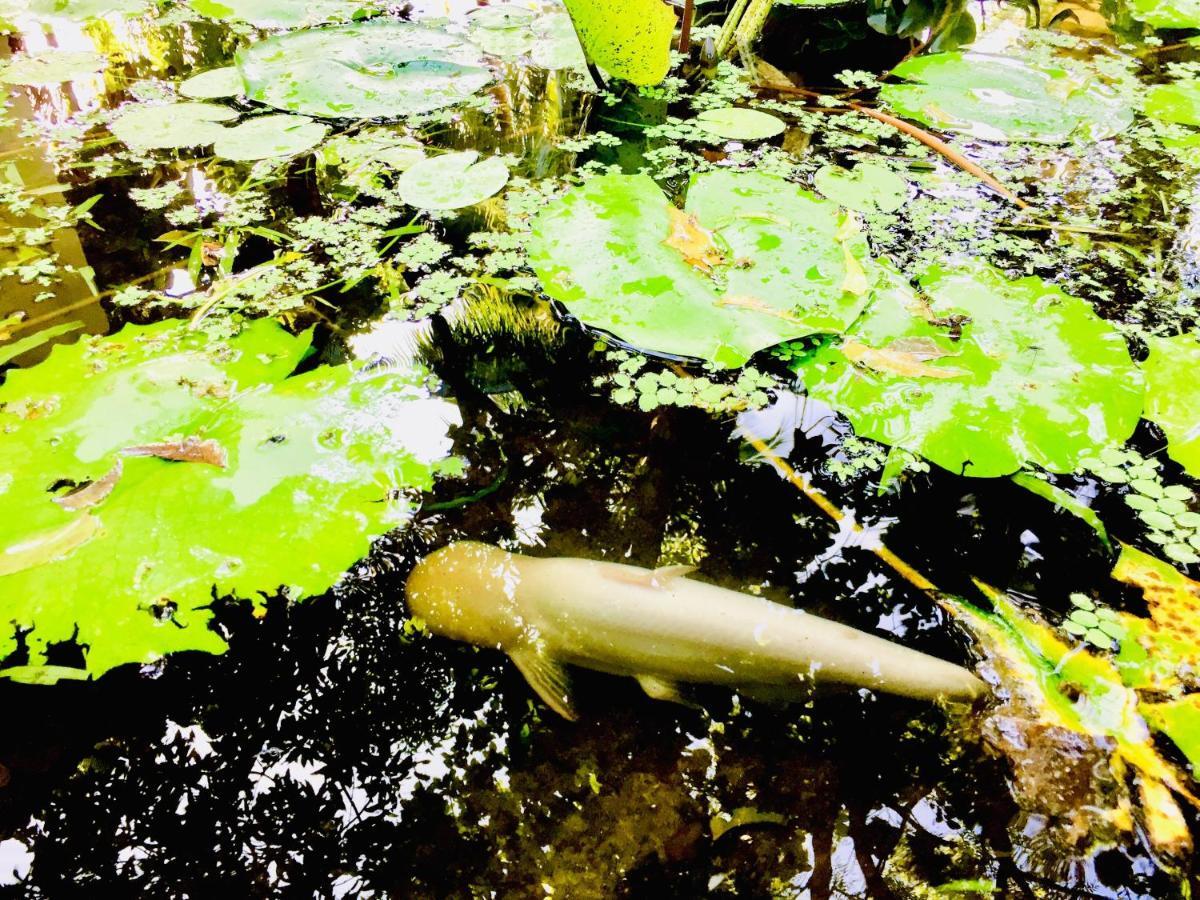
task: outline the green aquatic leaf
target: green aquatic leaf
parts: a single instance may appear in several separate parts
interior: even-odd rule
[[[850,169],[830,164],[822,167],[814,174],[814,186],[819,193],[847,208],[866,213],[889,213],[899,209],[909,198],[909,184],[905,179],[886,167],[870,163],[861,163]]]
[[[507,182],[509,175],[508,169],[499,157],[491,156],[480,161],[476,151],[464,151],[419,159],[396,180],[396,188],[404,203],[419,209],[458,209],[479,203],[498,193]]]
[[[0,0],[0,20],[9,21],[27,16],[43,21],[62,19],[78,22],[110,15],[131,16],[141,14],[149,5],[148,0]]]
[[[102,55],[89,51],[50,50],[31,55],[15,56],[0,72],[0,83],[33,86],[53,86],[102,71],[106,64]]]
[[[353,19],[359,14],[377,9],[380,4],[364,0],[357,2],[353,0],[189,0],[189,4],[197,13],[210,18],[221,20],[238,20],[262,27],[275,28],[292,28]]]
[[[1038,65],[1015,58],[961,51],[915,56],[892,70],[904,83],[884,85],[879,96],[895,113],[940,130],[959,132],[986,140],[1060,143],[1079,138],[1099,140],[1121,132],[1133,122],[1133,112],[1126,101],[1083,66],[1063,60],[1061,65]]]
[[[670,47],[675,25],[675,13],[661,0],[620,0],[619,4],[608,0],[564,0],[587,58],[611,75],[637,85],[655,85],[662,81],[670,68]]]
[[[178,102],[161,105],[138,104],[124,107],[110,125],[112,134],[131,147],[139,150],[162,149],[179,149],[211,145],[226,129],[221,123],[234,119],[238,115],[236,111],[219,105],[197,102]]]
[[[1100,538],[1105,547],[1111,547],[1105,526],[1095,511],[1067,491],[1058,487],[1030,472],[1019,472],[1011,476],[1013,482],[1034,494],[1073,514],[1090,526]]]
[[[321,367],[288,377],[309,350],[308,335],[294,337],[270,320],[260,320],[225,345],[210,345],[178,323],[127,327],[115,335],[56,347],[44,364],[11,372],[0,390],[0,464],[8,477],[0,494],[0,620],[28,630],[29,660],[23,659],[13,632],[0,637],[0,658],[27,680],[30,667],[44,664],[46,644],[69,639],[77,627],[90,674],[129,662],[146,662],[175,650],[221,651],[224,642],[208,626],[214,592],[252,599],[284,588],[294,598],[322,592],[367,551],[373,538],[403,522],[409,510],[402,493],[429,485],[434,466],[449,448],[444,433],[452,408],[423,389],[424,372],[401,368],[358,375],[347,366]],[[225,466],[124,454],[124,448],[187,437],[214,442],[226,455]],[[116,484],[82,512],[55,502],[61,484],[83,484],[109,477],[118,461]]]
[[[215,155],[232,160],[245,161],[292,156],[311,149],[319,144],[328,132],[328,126],[303,116],[298,116],[280,113],[257,117],[222,131],[214,142]]]
[[[1193,126],[1200,126],[1200,84],[1193,80],[1182,80],[1171,83],[1152,86],[1148,89],[1144,105],[1144,112],[1150,117],[1163,121]]]
[[[533,66],[554,70],[568,69],[586,71],[586,60],[570,17],[564,8],[548,8],[540,11],[513,5],[479,7],[470,14],[468,32],[469,39],[485,53],[507,60],[528,59]]]
[[[245,89],[240,72],[236,66],[225,66],[193,75],[179,84],[179,93],[188,98],[198,100],[220,99],[240,96]]]
[[[24,353],[37,348],[62,335],[84,328],[85,324],[80,321],[70,321],[53,326],[47,327],[27,337],[0,346],[0,365],[6,364]]]
[[[717,171],[698,175],[691,184],[684,213],[672,205],[649,176],[604,175],[571,190],[541,211],[534,221],[528,255],[545,291],[581,320],[644,350],[703,358],[725,367],[742,366],[756,350],[812,333],[844,331],[868,302],[870,263],[865,240],[839,208],[778,177],[751,172]]]
[[[1188,29],[1200,27],[1200,2],[1196,0],[1128,0],[1126,8],[1132,17],[1155,28]]]
[[[1142,704],[1141,709],[1151,727],[1167,736],[1183,753],[1190,763],[1195,774],[1200,766],[1200,694],[1192,694],[1184,697],[1168,701]]]
[[[480,50],[465,40],[440,30],[384,18],[349,25],[292,31],[251,45],[237,54],[236,61],[245,82],[247,98],[284,110],[317,117],[346,118],[400,117],[427,112],[459,103],[495,79],[494,74],[480,63]]]
[[[857,434],[914,452],[955,473],[984,477],[1008,475],[1030,462],[1056,474],[1075,471],[1081,460],[1107,445],[1124,443],[1136,427],[1142,408],[1142,379],[1119,332],[1095,315],[1088,304],[1033,276],[1010,282],[997,271],[980,263],[953,269],[932,269],[921,281],[924,298],[895,275],[843,343],[824,347],[801,368],[809,393],[848,416]],[[938,377],[886,369],[863,357],[863,347],[885,352],[921,342],[945,355],[927,364],[944,374]]]
[[[716,138],[735,140],[758,140],[777,136],[785,130],[786,124],[779,118],[757,110],[738,107],[724,107],[702,111],[691,121],[694,126]]]
[[[1200,346],[1194,334],[1182,334],[1169,338],[1147,338],[1151,353],[1142,366],[1146,381],[1146,418],[1159,426],[1168,439],[1167,454],[1194,476],[1200,476],[1200,393],[1196,392],[1195,379],[1200,360]]]

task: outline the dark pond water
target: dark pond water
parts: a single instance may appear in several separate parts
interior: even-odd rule
[[[1011,789],[1012,769],[980,737],[980,712],[825,686],[802,702],[783,707],[700,687],[693,707],[650,701],[633,681],[580,672],[580,722],[555,718],[502,654],[436,639],[408,626],[402,589],[413,564],[451,540],[476,539],[537,556],[576,556],[650,566],[692,562],[700,579],[806,609],[947,659],[971,664],[971,643],[930,598],[894,576],[857,536],[839,529],[744,443],[744,432],[775,438],[775,448],[944,591],[970,595],[973,577],[1034,599],[1049,620],[1062,621],[1072,592],[1086,591],[1118,609],[1140,609],[1138,593],[1109,579],[1113,558],[1088,525],[1006,479],[965,479],[933,466],[878,494],[881,460],[865,465],[844,418],[796,393],[784,360],[766,351],[753,361],[772,383],[767,408],[710,410],[613,402],[613,347],[528,292],[478,288],[440,309],[387,315],[387,284],[371,278],[347,290],[321,289],[281,315],[292,330],[315,326],[320,361],[382,355],[384,366],[416,358],[430,367],[460,417],[448,432],[465,474],[439,481],[409,525],[385,537],[329,594],[304,603],[214,601],[227,654],[186,653],[51,687],[0,681],[0,896],[639,897],[1187,897],[1191,859],[1164,864],[1135,833],[1116,843],[1064,838],[1039,804]],[[328,213],[346,199],[344,185],[305,153],[283,167],[228,163],[199,152],[125,153],[98,124],[107,110],[220,64],[266,31],[180,12],[18,29],[7,36],[7,51],[96,50],[111,60],[108,72],[50,87],[11,87],[0,166],[52,204],[98,199],[87,221],[53,232],[54,284],[2,282],[0,316],[24,312],[17,336],[71,317],[95,334],[195,308],[114,303],[131,282],[175,299],[271,260],[276,244],[250,229]],[[852,141],[834,125],[810,138],[795,128],[779,140],[820,161],[915,155],[904,166],[921,185],[914,220],[867,223],[874,250],[906,266],[971,247],[1011,273],[1051,275],[1109,317],[1141,328],[1194,323],[1193,190],[1198,175],[1177,159],[1111,139],[1081,151],[967,142],[977,160],[1012,184],[1041,182],[1041,217],[1022,217],[943,161],[885,136]],[[466,110],[414,130],[430,146],[505,153],[515,177],[544,185],[587,163],[635,167],[678,140],[642,137],[638,124],[685,112],[672,97],[599,98],[578,88],[580,77],[510,63],[492,93],[501,111]],[[884,71],[912,46],[836,23],[814,37],[813,85],[843,68]],[[1094,507],[1112,532],[1149,548],[1120,492],[1084,475],[1063,481]],[[457,253],[469,252],[472,232],[503,229],[503,212],[485,207],[432,220],[433,231]],[[254,192],[229,272],[219,270],[227,229],[177,214],[182,207],[227,209]],[[1070,760],[1058,752],[1032,760],[1072,802],[1087,803],[1086,784],[1071,795]],[[1117,237],[1043,228],[1057,212],[1121,231]],[[184,183],[186,202],[154,208],[129,194]],[[987,35],[1020,32],[1020,14],[986,7]],[[1142,77],[1155,81],[1187,48],[1140,60]],[[626,140],[577,150],[562,142],[602,129]],[[47,654],[57,664],[78,666],[88,647],[67,641]],[[1131,446],[1158,454],[1163,436],[1143,421]],[[736,145],[703,151],[710,163],[764,155]],[[462,16],[471,2],[386,13]],[[662,167],[662,184],[681,191],[686,171]],[[262,296],[249,300],[248,313],[274,312]],[[31,223],[9,205],[8,228]],[[781,54],[778,26],[762,47]],[[351,237],[341,271],[356,264]],[[1189,480],[1166,460],[1167,480]],[[45,349],[17,358],[33,366]]]

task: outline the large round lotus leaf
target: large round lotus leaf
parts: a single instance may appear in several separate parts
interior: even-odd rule
[[[1168,440],[1167,454],[1194,476],[1200,477],[1200,392],[1195,384],[1200,370],[1200,345],[1195,334],[1181,334],[1170,338],[1149,338],[1148,342],[1151,353],[1142,368],[1146,381],[1146,417],[1162,429]]]
[[[1154,86],[1148,90],[1143,108],[1147,115],[1158,120],[1192,126],[1200,126],[1200,83],[1192,80]]]
[[[270,320],[261,320],[222,347],[174,323],[128,327],[115,335],[57,347],[42,365],[11,372],[0,390],[0,464],[4,517],[0,518],[0,620],[26,630],[32,666],[44,664],[46,644],[76,637],[86,649],[87,673],[98,674],[125,662],[143,663],[175,650],[220,651],[225,645],[209,625],[213,592],[255,600],[282,587],[294,598],[323,592],[368,551],[372,539],[403,522],[410,510],[394,497],[429,486],[435,466],[450,448],[445,432],[454,410],[422,389],[423,372],[392,369],[363,378],[346,367],[321,367],[287,378],[309,350],[308,336],[293,337]],[[189,447],[188,437],[209,448],[202,461],[171,461],[155,456],[122,454],[127,448]],[[20,667],[11,626],[0,633],[0,659]],[[79,492],[65,495],[56,485],[91,482]]]
[[[179,93],[189,98],[198,100],[217,99],[239,96],[243,93],[244,87],[240,71],[234,66],[227,66],[206,71],[190,77],[179,84]]]
[[[851,170],[830,164],[824,166],[814,174],[814,186],[819,193],[845,207],[864,213],[890,213],[901,207],[907,200],[909,192],[908,181],[886,167],[870,163],[860,163]]]
[[[105,66],[104,56],[88,51],[65,51],[55,50],[32,55],[14,57],[0,73],[0,83],[35,86],[46,85],[56,85],[102,71]]]
[[[1134,431],[1142,409],[1142,379],[1119,332],[1094,314],[1088,304],[1033,276],[1010,282],[994,270],[981,264],[953,270],[934,269],[921,280],[924,298],[897,277],[843,340],[822,349],[802,368],[809,393],[847,415],[858,434],[917,453],[955,473],[988,478],[1010,474],[1030,462],[1057,473],[1076,470],[1080,459],[1106,446],[1123,443]]]
[[[351,0],[190,0],[191,7],[201,15],[220,20],[233,19],[247,22],[262,27],[295,27],[318,24],[330,21],[343,21],[351,19],[357,12],[374,8],[375,4],[366,1],[358,2]]]
[[[132,148],[141,150],[156,149],[175,149],[204,146],[213,143],[225,129],[221,123],[238,117],[236,111],[214,104],[194,102],[181,102],[162,105],[133,105],[122,110],[109,127],[114,135]]]
[[[697,175],[689,190],[685,212],[672,205],[649,176],[604,175],[573,189],[540,212],[533,224],[529,258],[546,292],[581,320],[643,350],[708,359],[727,367],[741,366],[757,350],[812,333],[844,331],[864,307],[870,287],[865,266],[870,265],[865,239],[837,207],[776,176],[723,170]]]
[[[957,51],[915,57],[898,65],[892,74],[905,79],[905,83],[884,85],[879,96],[896,113],[941,130],[961,132],[986,140],[1061,143],[1078,136],[1097,140],[1117,134],[1129,126],[1134,115],[1128,105],[1091,72],[1078,71],[1075,63],[1064,62],[1062,66],[1036,65],[1012,58]]]
[[[215,155],[231,160],[249,161],[277,157],[292,156],[312,148],[321,142],[328,131],[328,126],[315,122],[307,117],[284,114],[272,114],[251,119],[235,127],[225,129],[217,138],[214,144]]]
[[[1200,27],[1200,0],[1129,0],[1127,8],[1132,17],[1155,28],[1187,29]]]
[[[396,189],[404,203],[420,209],[457,209],[477,204],[499,192],[507,182],[510,173],[502,160],[493,156],[478,162],[478,152],[466,151],[419,159],[396,180]]]
[[[460,102],[494,79],[491,72],[479,64],[479,50],[470,43],[441,31],[389,19],[377,19],[350,25],[289,32],[252,45],[236,55],[249,98],[288,111],[323,117],[395,117],[423,113]]]
[[[736,140],[755,140],[773,137],[782,133],[787,125],[779,118],[757,110],[735,107],[725,107],[703,111],[693,119],[693,125],[717,138]]]
[[[563,0],[573,22],[587,58],[613,76],[638,85],[654,85],[662,81],[670,68],[670,49],[675,26],[675,14],[671,7],[659,0],[625,0],[617,7],[609,0]]]

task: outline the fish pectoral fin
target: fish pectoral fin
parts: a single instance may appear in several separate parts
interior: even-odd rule
[[[657,588],[662,588],[675,578],[685,577],[696,570],[696,565],[671,565],[657,568],[653,570],[635,570],[631,572],[606,572],[604,577],[625,583]]]
[[[670,680],[648,675],[638,675],[634,676],[645,693],[652,699],[672,702],[688,706],[694,706],[684,695],[676,682]]]
[[[510,657],[529,684],[541,699],[558,714],[569,721],[576,721],[578,717],[571,695],[571,678],[564,665],[547,652],[542,645],[532,643],[509,651]]]

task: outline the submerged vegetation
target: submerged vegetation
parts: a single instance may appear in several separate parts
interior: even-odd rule
[[[0,0],[0,884],[45,897],[76,886],[165,895],[1191,897],[1200,811],[1200,7],[1181,1],[984,5],[791,0]],[[795,606],[975,670],[989,691],[974,704],[815,688],[799,672],[782,705],[703,659],[627,672],[635,651],[586,655],[584,666],[636,675],[648,699],[583,672],[568,699],[566,669],[544,644],[480,639],[443,608],[435,621],[409,614],[404,581],[440,547],[491,544],[533,572],[563,572],[524,619],[547,617],[599,569],[672,596],[697,627],[712,596]],[[549,715],[491,645],[501,645],[565,725]],[[746,646],[769,646],[771,628],[749,629]]]

